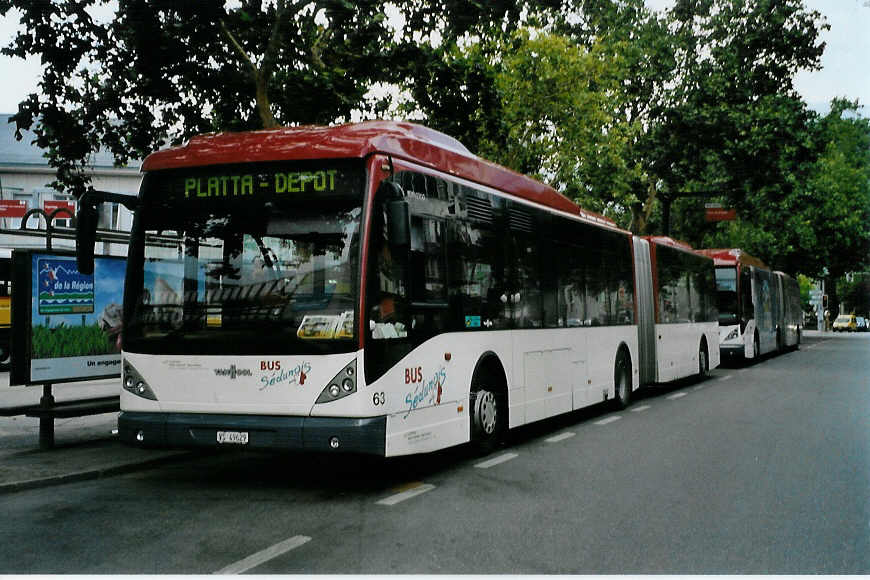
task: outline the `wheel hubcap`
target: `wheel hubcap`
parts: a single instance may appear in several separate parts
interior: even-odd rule
[[[497,420],[497,407],[495,395],[491,392],[487,391],[479,391],[477,395],[475,414],[475,420],[481,431],[487,435],[494,434]]]

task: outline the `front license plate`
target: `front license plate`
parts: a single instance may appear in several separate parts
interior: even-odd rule
[[[248,432],[226,431],[217,431],[217,444],[235,444],[244,445],[248,444],[249,438]]]

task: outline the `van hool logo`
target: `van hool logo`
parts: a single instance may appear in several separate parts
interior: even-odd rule
[[[214,369],[215,376],[227,377],[231,379],[235,379],[238,377],[247,377],[252,376],[253,372],[249,369],[245,369],[237,368],[235,363],[228,368],[222,368]]]

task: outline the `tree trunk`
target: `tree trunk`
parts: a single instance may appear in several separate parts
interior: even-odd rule
[[[657,192],[655,188],[654,180],[651,179],[647,191],[647,198],[645,202],[638,201],[631,204],[630,208],[632,217],[629,229],[634,235],[649,235],[648,226],[648,222],[654,207],[654,204],[657,198]]]

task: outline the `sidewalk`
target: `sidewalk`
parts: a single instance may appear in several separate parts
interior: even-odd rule
[[[55,448],[48,450],[39,450],[39,419],[24,416],[0,417],[0,494],[8,492],[100,477],[133,471],[161,463],[186,454],[187,451],[138,449],[123,445],[114,433],[117,427],[117,413],[106,414],[55,420]],[[109,381],[96,381],[54,385],[53,392],[57,401],[82,399],[116,394],[119,386],[117,379]],[[8,387],[8,373],[0,373],[0,408],[38,403],[42,393],[41,387]]]

